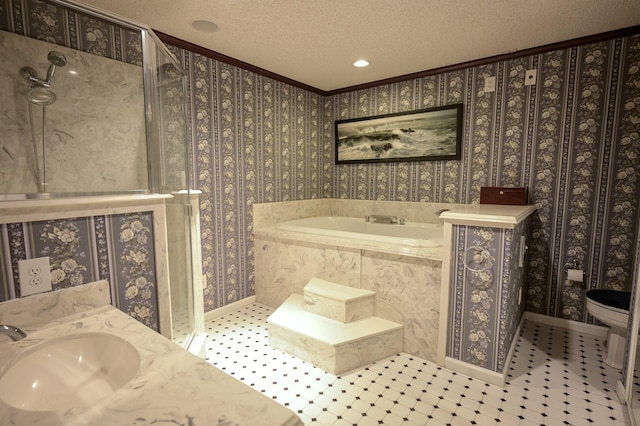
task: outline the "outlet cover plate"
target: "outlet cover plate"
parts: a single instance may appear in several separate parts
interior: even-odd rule
[[[21,297],[40,293],[52,290],[50,271],[49,257],[40,257],[42,258],[37,258],[22,260],[18,261],[18,266],[20,289]]]
[[[536,84],[537,76],[537,70],[535,69],[530,69],[532,70],[527,70],[525,74],[525,86],[534,85]]]
[[[494,76],[486,76],[484,82],[484,92],[495,92],[496,88],[496,77]]]

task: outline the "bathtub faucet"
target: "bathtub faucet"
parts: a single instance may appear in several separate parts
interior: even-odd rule
[[[400,219],[396,216],[380,215],[370,215],[365,217],[365,222],[369,222],[385,224],[399,224],[403,225],[406,221],[404,219]]]

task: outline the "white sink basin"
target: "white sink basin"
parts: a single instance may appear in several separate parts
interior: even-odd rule
[[[128,342],[114,335],[94,332],[62,337],[47,341],[25,351],[0,371],[0,398],[6,403],[16,408],[32,411],[50,411],[67,410],[74,407],[85,406],[106,396],[123,386],[137,374],[140,364],[140,358],[137,350]]]

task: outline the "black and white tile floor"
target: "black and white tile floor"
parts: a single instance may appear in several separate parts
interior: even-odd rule
[[[343,376],[334,376],[310,364],[268,346],[267,317],[273,312],[272,308],[256,303],[206,322],[207,340],[206,359],[212,364],[296,412],[306,425],[509,425],[577,425],[619,426],[628,424],[625,410],[613,393],[620,373],[602,363],[605,352],[602,341],[594,337],[527,321],[518,342],[510,369],[508,383],[504,389],[455,373],[419,358],[403,353]]]

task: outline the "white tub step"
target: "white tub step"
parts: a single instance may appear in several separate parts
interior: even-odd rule
[[[269,327],[269,345],[311,363],[324,370],[336,375],[359,368],[401,352],[403,348],[403,325],[374,316],[345,324],[304,310],[304,299],[301,295],[293,294],[267,320]]]
[[[374,312],[374,302],[375,292],[342,285],[317,278],[313,278],[304,286],[304,300],[305,304],[304,309],[310,312],[338,321],[346,323],[370,317]]]

